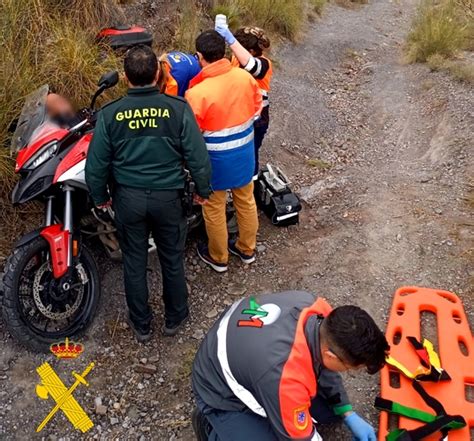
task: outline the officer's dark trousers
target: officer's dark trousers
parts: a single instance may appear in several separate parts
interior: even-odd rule
[[[263,418],[250,410],[246,410],[241,412],[232,412],[218,411],[210,408],[204,404],[200,398],[196,398],[198,407],[205,415],[212,427],[211,433],[209,434],[208,441],[278,441],[278,437],[275,434],[267,418]],[[310,415],[320,424],[329,424],[341,421],[341,417],[335,416],[325,399],[318,394],[311,404]]]
[[[180,191],[176,190],[163,190],[159,191],[138,189],[122,186],[117,186],[114,191],[113,200],[113,205],[119,241],[122,250],[126,298],[131,320],[136,326],[141,327],[148,325],[153,317],[148,302],[147,271],[148,247],[148,239],[151,232],[155,241],[162,271],[163,291],[163,297],[165,308],[165,319],[170,322],[179,322],[188,314],[187,301],[187,289],[184,271],[184,253],[187,225],[183,210]]]

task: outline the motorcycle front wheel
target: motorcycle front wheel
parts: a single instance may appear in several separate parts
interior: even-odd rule
[[[51,344],[59,342],[68,337],[79,337],[86,330],[93,320],[98,307],[100,296],[100,281],[96,262],[86,247],[82,246],[79,258],[67,281],[54,279],[48,244],[42,237],[38,237],[30,242],[15,249],[8,259],[4,268],[2,314],[5,325],[12,336],[20,343],[35,352],[48,352]]]

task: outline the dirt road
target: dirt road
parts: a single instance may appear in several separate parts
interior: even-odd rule
[[[52,357],[27,354],[4,334],[0,362],[0,439],[81,439],[60,414],[37,437],[31,435],[52,406],[39,401],[33,392],[37,379],[35,368],[44,360],[50,361],[66,383],[71,383],[71,370],[82,370],[89,361],[96,360],[96,367],[90,375],[91,387],[78,390],[76,396],[96,421],[88,438],[193,441],[189,418],[193,404],[188,379],[193,355],[204,334],[223,308],[244,294],[302,288],[324,296],[333,304],[355,303],[367,309],[384,327],[394,291],[402,285],[418,285],[452,290],[461,295],[473,324],[472,256],[473,234],[472,206],[468,202],[474,168],[472,162],[473,90],[443,75],[430,73],[425,66],[408,66],[401,63],[401,49],[415,5],[413,1],[378,0],[352,11],[331,4],[321,20],[309,26],[301,44],[283,48],[277,55],[279,63],[272,94],[272,125],[262,155],[287,170],[307,205],[300,226],[275,230],[262,215],[258,262],[248,269],[233,260],[228,274],[218,275],[199,265],[193,250],[195,239],[190,240],[188,256],[188,280],[191,290],[192,319],[184,333],[168,341],[157,335],[148,346],[135,345],[125,324],[120,266],[103,261],[103,302],[95,324],[85,341],[86,353],[77,361],[52,362]],[[347,378],[347,387],[356,409],[377,424],[377,414],[371,406],[378,389],[378,378],[361,373]],[[154,260],[150,277],[158,327],[161,323],[161,303],[159,299],[159,277]],[[321,431],[326,440],[351,439],[343,427],[332,427]],[[106,415],[95,415],[95,402],[99,397],[106,408]],[[148,373],[141,373],[139,365],[150,365]]]

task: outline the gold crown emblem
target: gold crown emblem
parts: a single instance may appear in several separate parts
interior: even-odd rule
[[[82,344],[68,341],[70,340],[66,337],[65,341],[57,343],[52,344],[50,347],[51,352],[58,358],[63,359],[71,359],[76,358],[85,350]]]

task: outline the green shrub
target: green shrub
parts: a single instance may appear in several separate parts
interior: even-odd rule
[[[328,0],[309,0],[309,4],[313,10],[315,12],[319,15],[321,15],[325,5],[326,5],[327,1]]]
[[[474,63],[468,61],[460,60],[453,60],[447,59],[442,56],[438,54],[435,54],[430,56],[427,60],[428,65],[432,71],[445,71],[449,72],[458,80],[470,84],[474,84]]]
[[[443,1],[440,3],[434,0],[424,0],[420,6],[417,15],[414,20],[412,29],[408,36],[407,53],[407,62],[425,62],[432,55],[437,54],[447,57],[451,56],[460,50],[466,47],[468,35],[468,27],[465,19],[465,15],[461,14],[458,3],[452,0]]]
[[[447,61],[445,57],[438,53],[437,53],[430,55],[426,60],[428,65],[432,71],[437,71],[441,70],[446,67]]]
[[[9,196],[14,180],[14,162],[9,153],[9,139],[11,134],[8,129],[19,114],[26,96],[44,84],[49,84],[54,90],[70,99],[77,108],[88,105],[95,90],[97,81],[104,72],[113,69],[120,69],[122,64],[121,60],[105,48],[97,46],[94,37],[100,28],[109,24],[109,17],[116,23],[120,18],[120,11],[112,0],[65,0],[60,2],[51,0],[0,0],[0,88],[2,92],[0,99],[0,219],[2,226],[2,234],[0,238],[0,258],[8,252],[12,240],[22,232],[30,228],[30,224],[40,211],[32,203],[29,208],[14,209],[11,205]],[[110,99],[121,92],[121,87],[112,89],[106,98]]]
[[[180,0],[180,8],[181,12],[178,21],[174,39],[174,47],[177,49],[188,52],[195,53],[195,40],[201,30],[201,12],[194,2],[186,0]]]
[[[211,15],[214,19],[214,17],[219,14],[227,15],[228,23],[229,27],[234,30],[240,27],[241,22],[240,17],[241,12],[238,8],[236,4],[222,4],[215,6],[212,10]]]
[[[211,13],[214,14],[217,10],[221,13],[229,12],[233,20],[245,24],[258,26],[264,29],[268,32],[276,33],[288,38],[295,39],[303,24],[306,6],[306,0],[218,0]]]
[[[106,22],[106,17],[112,10],[113,3],[88,0],[67,0],[61,3],[48,0],[0,0],[0,47],[0,84],[2,91],[0,102],[0,145],[5,145],[8,140],[8,127],[20,112],[25,96],[43,84],[48,84],[56,91],[71,99],[75,106],[86,106],[96,87],[97,80],[106,70],[121,68],[121,61],[112,53],[96,45],[94,37],[97,32]],[[70,8],[67,13],[59,14],[66,5]],[[84,21],[79,17],[82,12]]]

